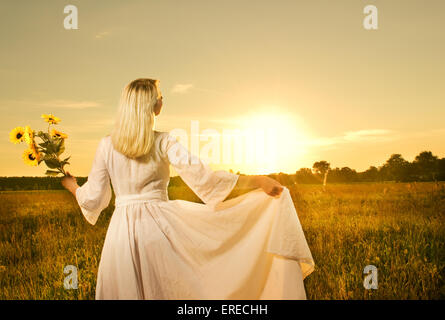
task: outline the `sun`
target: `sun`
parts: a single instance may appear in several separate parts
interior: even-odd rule
[[[272,111],[254,112],[237,119],[243,131],[246,138],[245,149],[245,160],[240,169],[241,172],[251,174],[263,174],[285,172],[292,173],[296,171],[301,164],[304,156],[307,151],[307,144],[309,140],[308,132],[301,118],[294,114],[287,112],[281,111],[277,108],[267,108]]]

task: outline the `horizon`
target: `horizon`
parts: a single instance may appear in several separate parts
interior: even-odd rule
[[[348,166],[340,167],[330,166],[329,171],[333,170],[338,169],[348,168],[358,173],[359,174],[363,173],[367,171],[372,167],[374,167],[380,170],[386,162],[382,164],[381,165],[373,166],[370,165],[367,169],[360,171],[355,169]],[[273,172],[261,174],[262,175],[278,175],[283,174],[290,175],[294,175],[302,169],[310,169],[313,174],[315,174],[315,171],[312,166],[310,167],[303,167],[299,168],[294,172]],[[19,177],[17,178],[26,177],[47,177],[46,175],[30,176],[6,176],[0,175],[0,178],[6,178]],[[232,172],[242,175],[256,175],[237,171],[230,168],[227,170],[232,170]],[[442,157],[433,153],[431,154],[439,159],[445,159],[445,157]],[[412,164],[415,159],[410,161],[401,155],[402,158]],[[181,177],[177,173],[171,176],[170,174],[170,178],[175,177]],[[424,150],[417,153],[419,154],[423,152],[432,152],[428,150]],[[87,175],[83,176],[78,176],[76,177],[86,178],[89,176]],[[54,178],[61,178],[64,176],[58,176]],[[170,173],[175,172],[173,168]],[[323,159],[318,160],[323,162]],[[324,160],[327,161],[330,165],[330,161]],[[396,154],[392,154],[391,156]]]

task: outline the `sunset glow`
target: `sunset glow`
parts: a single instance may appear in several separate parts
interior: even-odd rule
[[[261,112],[259,113],[253,113],[238,120],[242,129],[254,136],[256,143],[254,147],[256,152],[255,163],[246,166],[244,170],[248,173],[257,174],[264,174],[274,172],[286,171],[294,167],[296,163],[300,163],[307,151],[306,146],[310,142],[301,120],[294,115],[288,113],[272,112]]]
[[[40,114],[52,114],[63,119],[57,127],[70,137],[65,152],[71,156],[70,169],[75,175],[88,176],[99,140],[110,133],[122,89],[129,82],[140,77],[159,79],[163,97],[163,109],[156,121],[156,129],[162,131],[185,130],[190,138],[190,121],[199,121],[200,131],[209,129],[222,133],[224,129],[247,129],[259,137],[268,127],[266,137],[275,137],[271,146],[277,150],[261,156],[261,162],[223,163],[215,165],[213,169],[230,169],[244,173],[294,172],[302,168],[311,168],[316,161],[326,160],[334,167],[347,167],[360,171],[383,164],[395,152],[411,162],[421,151],[427,150],[440,157],[445,156],[444,97],[443,84],[445,45],[444,37],[443,2],[425,5],[420,2],[407,6],[400,0],[379,2],[380,22],[378,30],[366,30],[363,25],[363,2],[311,1],[281,1],[278,5],[269,1],[243,2],[231,0],[215,3],[203,0],[188,2],[169,1],[101,2],[80,0],[76,2],[79,12],[79,29],[64,30],[63,4],[53,2],[42,5],[37,1],[27,2],[25,11],[13,1],[2,3],[3,12],[8,12],[0,22],[0,32],[5,45],[0,52],[0,88],[1,131],[4,138],[1,142],[0,176],[44,176],[44,169],[25,166],[15,160],[24,152],[8,142],[8,133],[17,126],[37,128],[41,125]]]

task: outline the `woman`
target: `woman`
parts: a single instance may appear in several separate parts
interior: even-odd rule
[[[101,139],[86,183],[79,187],[74,177],[70,175],[62,179],[63,186],[73,193],[87,222],[95,224],[101,211],[108,206],[111,198],[110,180],[115,193],[115,209],[108,228],[99,264],[95,299],[306,299],[303,279],[313,271],[314,263],[288,190],[273,179],[263,176],[241,176],[225,171],[212,171],[209,166],[193,155],[168,133],[154,130],[154,117],[160,113],[162,106],[162,98],[158,80],[138,79],[124,87],[114,128],[111,134]],[[169,165],[173,166],[189,187],[197,194],[204,204],[168,199]],[[224,201],[234,188],[249,188],[256,189],[237,197]]]

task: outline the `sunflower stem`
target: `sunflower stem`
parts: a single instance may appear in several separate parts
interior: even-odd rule
[[[67,175],[64,169],[63,168],[63,167],[59,168],[57,168],[64,176],[68,176]]]

